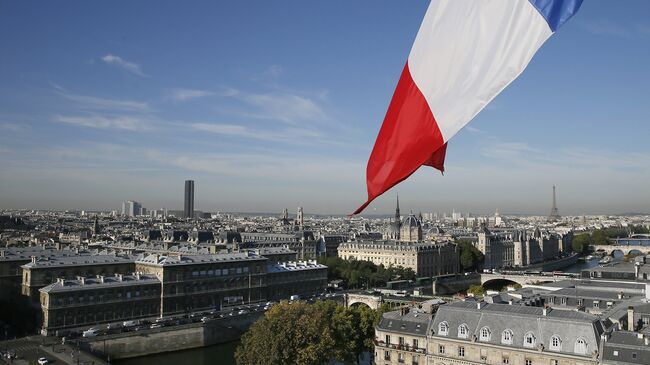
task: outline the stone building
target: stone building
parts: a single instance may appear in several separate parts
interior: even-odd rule
[[[547,232],[542,232],[537,227],[531,235],[525,230],[521,230],[492,232],[483,225],[479,230],[476,246],[485,256],[483,267],[487,269],[523,267],[549,260],[556,258],[563,249],[564,246],[562,238],[559,234]]]
[[[307,261],[275,263],[268,265],[266,277],[266,300],[277,300],[290,298],[293,295],[298,295],[303,298],[321,293],[327,288],[327,267],[314,261]]]
[[[450,274],[459,272],[459,251],[458,246],[450,242],[435,243],[431,242],[406,242],[387,240],[380,241],[354,241],[342,243],[338,249],[338,257],[349,260],[361,260],[370,261],[377,265],[392,266],[400,266],[413,269],[417,276],[427,277]]]
[[[468,301],[441,305],[433,317],[415,313],[395,318],[399,312],[386,313],[376,328],[375,357],[377,364],[403,364],[458,365],[481,364],[526,365],[598,365],[599,344],[604,328],[598,317],[586,313],[502,304],[490,304]],[[422,335],[422,329],[426,329],[426,335]],[[409,341],[417,340],[417,346]]]
[[[155,275],[162,281],[161,316],[197,310],[221,308],[225,306],[240,304],[246,302],[256,302],[264,299],[264,288],[266,284],[266,258],[248,252],[223,254],[192,256],[175,255],[173,256],[151,255],[135,261],[135,271]]]
[[[157,316],[160,312],[160,280],[154,275],[144,275],[138,274],[128,275],[117,274],[110,276],[99,275],[94,278],[87,278],[81,277],[71,280],[61,278],[40,290],[40,302],[43,315],[42,334],[47,335],[55,334],[59,330],[78,327],[89,327],[98,323],[115,322]]]
[[[22,266],[22,294],[31,297],[38,303],[39,289],[57,281],[58,278],[73,279],[81,276],[86,277],[93,277],[97,275],[113,275],[116,273],[127,273],[134,272],[134,259],[112,255],[93,255],[87,254],[81,255],[77,254],[73,256],[32,257],[30,262]]]

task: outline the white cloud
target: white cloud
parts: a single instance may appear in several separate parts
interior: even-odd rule
[[[76,103],[81,107],[85,109],[102,110],[110,110],[129,111],[146,112],[151,110],[147,103],[136,101],[101,98],[90,96],[70,94],[62,92],[61,95],[67,99]]]
[[[214,93],[210,91],[193,89],[175,89],[171,91],[170,98],[174,100],[180,102],[198,98],[214,95]]]
[[[283,92],[251,93],[229,88],[224,91],[221,95],[238,99],[253,108],[253,112],[247,109],[239,113],[241,116],[262,119],[271,119],[281,121],[288,124],[301,124],[307,122],[320,121],[328,119],[327,115],[321,106],[311,98],[293,93]]]
[[[231,124],[209,123],[194,123],[190,126],[196,130],[218,134],[263,140],[280,142],[295,143],[300,144],[312,138],[320,137],[320,133],[315,131],[308,130],[300,128],[287,129],[279,131],[272,131],[253,129],[240,125]]]
[[[149,121],[145,119],[131,116],[119,116],[111,117],[92,115],[94,116],[65,116],[59,115],[54,117],[54,120],[58,122],[90,128],[103,129],[112,129],[132,131],[142,131],[151,129]]]
[[[109,64],[114,65],[123,69],[126,71],[138,76],[145,77],[150,77],[144,73],[139,65],[135,63],[127,61],[118,56],[111,54],[107,54],[101,58],[105,63]]]

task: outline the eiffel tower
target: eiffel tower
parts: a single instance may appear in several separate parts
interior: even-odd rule
[[[553,186],[552,206],[551,211],[549,217],[549,221],[554,222],[552,221],[557,221],[561,218],[560,217],[556,203],[556,188],[554,184]]]

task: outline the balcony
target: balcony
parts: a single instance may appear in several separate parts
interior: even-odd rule
[[[375,337],[374,344],[377,346],[392,349],[404,351],[412,352],[420,354],[427,354],[426,348],[419,347],[415,347],[404,344],[405,345],[395,344],[388,344],[383,341],[376,338]]]

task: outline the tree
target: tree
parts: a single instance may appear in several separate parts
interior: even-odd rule
[[[476,295],[480,295],[484,294],[484,289],[482,285],[471,285],[467,291],[469,293]]]
[[[484,260],[484,254],[473,245],[471,241],[463,240],[459,240],[456,242],[460,250],[460,263],[463,269],[468,270],[473,269],[477,269]]]
[[[291,303],[283,302],[275,305],[242,336],[241,343],[235,353],[236,362],[241,365],[256,364],[299,364],[308,365],[323,364],[336,360],[347,363],[356,363],[360,354],[364,351],[371,350],[373,346],[374,328],[381,315],[381,311],[376,311],[364,306],[351,308],[346,308],[332,301],[320,301],[311,305],[303,302]]]
[[[593,244],[593,239],[591,235],[586,233],[584,234],[580,234],[575,236],[572,241],[572,247],[573,251],[579,254],[585,253],[587,250],[589,246]]]

